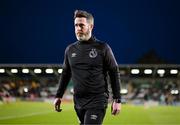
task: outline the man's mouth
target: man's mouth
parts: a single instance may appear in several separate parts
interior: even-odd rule
[[[77,33],[77,35],[83,35],[83,33]]]

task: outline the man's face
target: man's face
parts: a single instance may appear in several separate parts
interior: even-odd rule
[[[93,26],[92,24],[88,23],[86,18],[82,17],[78,17],[76,18],[75,18],[74,22],[75,30],[76,38],[80,41],[84,41],[88,40],[91,36],[91,34]]]

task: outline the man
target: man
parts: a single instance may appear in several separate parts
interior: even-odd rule
[[[77,115],[80,121],[80,124],[102,124],[105,115],[108,102],[108,92],[107,77],[107,73],[109,73],[109,78],[110,78],[113,95],[112,112],[113,116],[119,114],[121,107],[120,84],[120,76],[118,66],[115,59],[110,47],[105,43],[101,42],[92,36],[92,31],[94,24],[94,20],[93,15],[85,11],[80,10],[76,10],[74,14],[74,21],[75,31],[76,37],[78,41],[68,46],[65,51],[65,56],[63,66],[63,70],[60,81],[58,90],[57,91],[56,98],[54,102],[56,112],[57,111],[61,111],[60,106],[63,95],[71,78],[74,86],[74,107]]]

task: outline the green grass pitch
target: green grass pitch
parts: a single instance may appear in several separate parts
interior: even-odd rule
[[[67,103],[63,102],[62,107],[63,111],[59,113],[54,111],[54,108],[52,104],[43,102],[14,102],[16,103],[4,104],[0,104],[0,125],[6,125],[10,124],[19,125],[78,125],[78,121],[75,113],[73,108],[73,104],[71,103]],[[147,109],[143,106],[123,105],[122,108],[120,115],[116,116],[112,116],[110,112],[110,105],[108,108],[104,121],[103,125],[180,125],[180,108],[178,105],[177,107],[171,106],[157,106],[151,107]]]

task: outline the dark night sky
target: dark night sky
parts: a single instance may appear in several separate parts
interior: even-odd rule
[[[69,44],[76,41],[74,33],[73,14],[75,9],[83,9],[92,13],[95,19],[94,35],[99,39],[107,42],[111,47],[119,64],[135,64],[137,60],[150,50],[155,50],[158,56],[169,63],[180,64],[180,49],[179,45],[180,39],[180,5],[178,0],[110,0],[106,1],[98,0],[13,0],[2,0],[0,4],[0,63],[62,63],[65,48]]]

